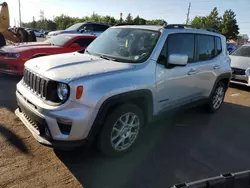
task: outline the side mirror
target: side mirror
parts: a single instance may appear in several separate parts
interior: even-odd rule
[[[169,55],[167,63],[171,65],[183,66],[187,65],[188,60],[188,56],[185,54],[172,54],[170,55]]]
[[[77,49],[82,47],[77,43],[74,43],[69,46],[71,48]]]

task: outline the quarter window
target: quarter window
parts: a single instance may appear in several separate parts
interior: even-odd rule
[[[194,35],[195,34],[172,34],[168,36],[167,45],[167,57],[172,54],[184,54],[188,56],[188,62],[194,62],[194,51],[195,47],[194,40],[195,42]]]
[[[215,58],[215,45],[214,38],[213,36],[203,35],[198,35],[198,60],[200,61],[204,61],[212,59],[214,56]]]
[[[217,53],[217,55],[221,53],[222,52],[222,48],[221,39],[219,37],[215,37],[216,41]]]

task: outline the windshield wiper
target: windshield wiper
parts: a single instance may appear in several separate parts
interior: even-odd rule
[[[103,59],[105,59],[111,61],[119,61],[117,59],[109,57],[102,55],[98,56]]]
[[[85,52],[90,55],[93,55],[86,49],[85,48]]]

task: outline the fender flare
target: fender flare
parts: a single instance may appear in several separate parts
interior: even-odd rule
[[[228,88],[230,83],[231,77],[232,74],[229,72],[225,73],[224,73],[218,76],[213,87],[211,91],[210,95],[209,99],[210,98],[214,91],[217,85],[221,80],[228,79],[228,84],[226,86],[226,91]]]
[[[114,107],[121,104],[130,103],[134,101],[136,101],[136,99],[144,99],[145,104],[144,102],[143,104],[146,108],[141,110],[144,112],[146,123],[151,121],[153,116],[153,96],[151,91],[147,89],[140,89],[142,90],[131,91],[120,94],[115,95],[110,97],[104,101],[99,109],[96,117],[89,133],[87,139],[90,143],[94,141],[96,137],[101,130],[102,128],[109,111]]]

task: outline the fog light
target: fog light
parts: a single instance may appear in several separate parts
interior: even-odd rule
[[[57,119],[57,123],[60,130],[62,134],[64,134],[69,135],[71,130],[72,124],[72,120],[67,119],[63,119],[59,118],[61,119]]]

